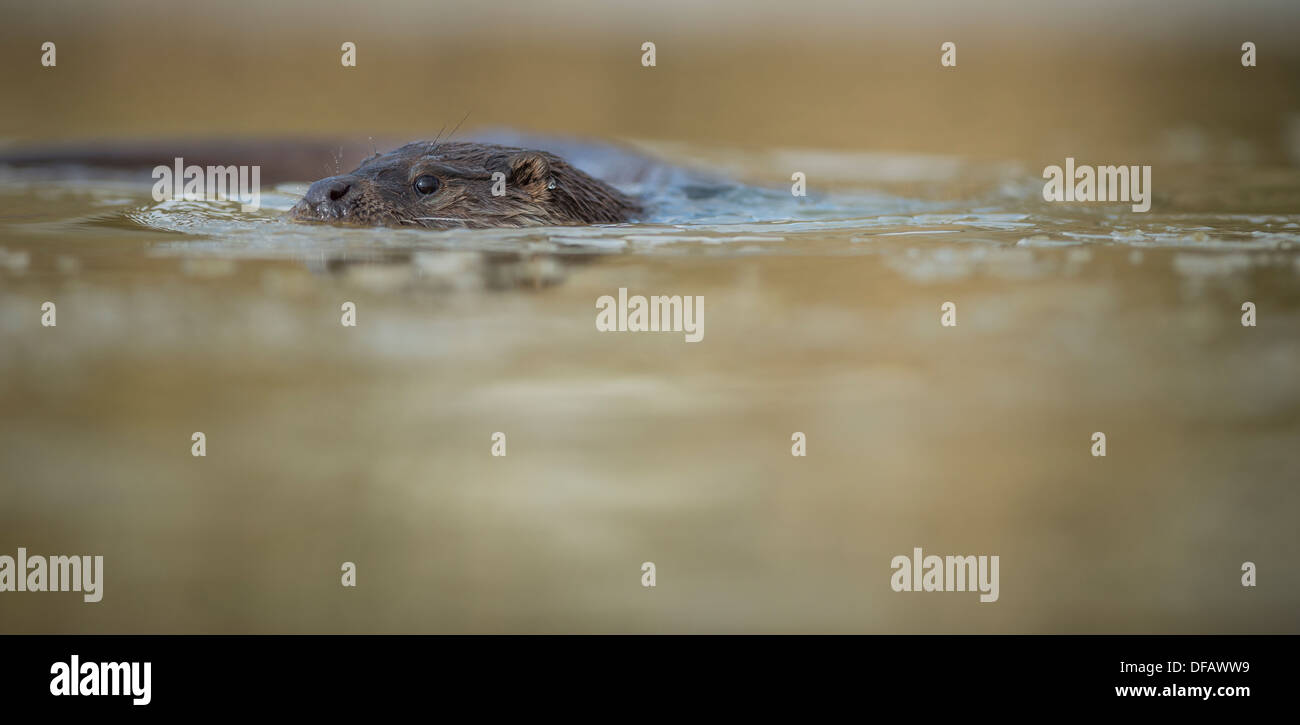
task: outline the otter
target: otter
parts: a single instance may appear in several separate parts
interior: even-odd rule
[[[438,229],[545,226],[627,222],[643,210],[635,200],[547,152],[523,148],[471,142],[415,142],[381,155],[376,153],[351,172],[316,180],[288,214],[292,219],[307,222]]]

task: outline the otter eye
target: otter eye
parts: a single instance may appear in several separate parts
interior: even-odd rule
[[[435,177],[431,175],[424,175],[417,178],[414,183],[414,189],[420,194],[425,195],[433,193],[439,188],[440,184],[439,180]]]

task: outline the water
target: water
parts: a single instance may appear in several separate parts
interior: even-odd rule
[[[599,227],[435,232],[300,225],[281,218],[305,184],[278,184],[253,214],[217,201],[152,202],[146,185],[109,179],[45,180],[10,172],[0,186],[0,463],[4,541],[34,553],[103,553],[105,599],[89,607],[73,595],[6,596],[0,626],[6,631],[219,632],[697,631],[1262,632],[1297,630],[1296,470],[1300,470],[1300,214],[1276,212],[1300,197],[1300,173],[1230,167],[1160,179],[1153,212],[1135,215],[1122,206],[1044,204],[1035,168],[901,153],[863,158],[811,151],[756,154],[663,144],[652,149],[676,164],[702,159],[746,185],[642,188],[654,201],[647,222]],[[972,594],[908,595],[889,590],[890,559],[919,545],[928,553],[1001,555],[1001,600],[981,606]],[[618,291],[704,296],[706,337],[596,332],[594,301]],[[783,181],[790,167],[812,169],[809,198],[794,198]],[[358,589],[340,589],[340,562],[358,563]],[[1239,586],[1241,562],[1259,565],[1259,588]],[[657,563],[658,587],[639,586],[643,561]],[[940,304],[956,302],[958,326],[940,327]],[[41,327],[41,302],[57,302],[57,327]],[[807,458],[789,455],[793,431],[808,435]],[[207,457],[190,456],[192,432],[207,434]],[[1108,456],[1089,455],[1093,432],[1106,432]],[[490,436],[507,433],[508,456],[492,458]],[[339,325],[343,302],[356,303],[358,326]],[[1240,325],[1244,301],[1257,305],[1258,326]]]

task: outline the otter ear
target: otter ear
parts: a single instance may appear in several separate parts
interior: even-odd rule
[[[494,168],[505,172],[509,184],[525,189],[535,194],[547,187],[550,175],[550,164],[541,153],[530,151],[523,151],[508,156],[504,156],[494,159]]]

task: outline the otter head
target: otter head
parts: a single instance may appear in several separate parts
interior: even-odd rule
[[[641,210],[635,202],[608,185],[572,167],[557,156],[541,151],[463,142],[435,144],[412,143],[385,154],[376,154],[350,173],[317,180],[289,213],[294,220],[393,227],[415,226],[437,229],[540,226],[624,222]]]

